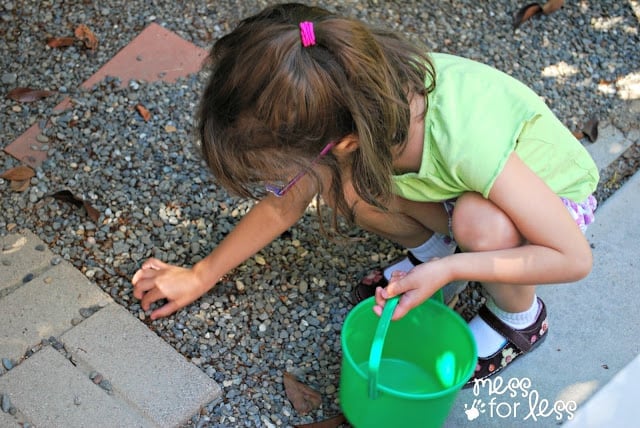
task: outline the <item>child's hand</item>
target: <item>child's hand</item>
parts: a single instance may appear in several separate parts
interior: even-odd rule
[[[154,258],[151,258],[143,263],[141,269],[136,272],[132,279],[134,290],[134,297],[142,300],[141,305],[143,310],[147,311],[152,303],[165,298],[168,303],[150,313],[152,320],[169,315],[193,302],[209,289],[201,282],[193,270],[170,265]]]
[[[402,295],[394,312],[392,319],[395,320],[399,319],[406,315],[410,310],[419,305],[429,298],[440,288],[446,283],[435,279],[433,266],[435,267],[434,260],[415,267],[409,272],[397,271],[393,272],[388,284],[385,288],[378,287],[375,294],[376,304],[373,309],[376,314],[380,316],[387,300],[398,295]]]

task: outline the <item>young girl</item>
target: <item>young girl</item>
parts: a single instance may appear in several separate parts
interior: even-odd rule
[[[410,249],[410,257],[391,269],[409,272],[394,275],[387,287],[376,289],[377,310],[379,314],[387,298],[403,294],[393,317],[399,319],[450,281],[480,280],[489,297],[486,305],[469,324],[478,345],[479,360],[474,380],[494,374],[515,358],[539,345],[547,330],[545,305],[536,297],[534,284],[578,281],[590,272],[592,260],[590,247],[581,230],[592,221],[595,202],[592,196],[599,176],[590,155],[535,94],[518,81],[486,65],[450,55],[430,54],[393,34],[318,8],[295,4],[273,6],[241,22],[235,30],[215,43],[210,56],[210,76],[199,109],[199,130],[204,158],[220,184],[241,196],[261,198],[237,226],[207,257],[190,268],[173,266],[150,258],[133,277],[134,293],[146,311],[156,300],[168,300],[151,314],[152,319],[168,315],[190,303],[211,289],[223,275],[243,262],[296,223],[317,194],[334,209],[333,225],[338,214],[364,229],[390,239]],[[454,253],[447,236],[454,238],[461,252]]]

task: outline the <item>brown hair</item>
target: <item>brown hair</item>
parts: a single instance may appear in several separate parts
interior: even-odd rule
[[[359,21],[335,15],[324,9],[297,4],[280,4],[268,8],[254,16],[245,19],[229,34],[217,41],[210,52],[208,69],[211,73],[199,106],[199,131],[204,159],[220,183],[229,190],[242,196],[256,198],[255,183],[281,179],[284,171],[290,171],[292,166],[312,172],[311,162],[327,143],[356,133],[360,145],[353,156],[352,179],[356,192],[367,203],[383,208],[392,191],[392,147],[406,143],[410,118],[408,93],[425,95],[434,88],[435,72],[426,52],[391,32],[367,26]],[[331,195],[338,211],[351,221],[353,217],[342,193],[342,178],[335,158],[330,154],[320,159],[321,163],[330,167],[332,172]],[[301,21],[313,21],[316,45],[304,48],[301,43],[299,25]]]

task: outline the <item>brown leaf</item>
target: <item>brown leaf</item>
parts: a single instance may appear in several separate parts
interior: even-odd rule
[[[145,107],[141,104],[137,104],[136,107],[136,109],[141,116],[145,121],[146,122],[150,120],[151,116],[151,114],[146,107]]]
[[[573,131],[572,133],[577,139],[581,139],[584,138],[585,135],[584,134],[582,131]]]
[[[52,197],[57,200],[68,203],[77,207],[84,207],[88,215],[92,220],[96,222],[99,220],[100,214],[98,210],[91,206],[88,202],[83,199],[76,196],[68,190],[62,190],[49,195],[48,196]]]
[[[561,8],[564,3],[564,0],[549,0],[542,6],[542,10],[545,15],[547,15],[556,11]]]
[[[582,128],[582,131],[584,135],[586,135],[591,142],[595,142],[597,140],[598,136],[598,119],[594,117],[595,118],[591,118]]]
[[[25,165],[21,165],[10,169],[1,174],[0,177],[1,178],[14,181],[18,181],[27,180],[35,176],[35,173],[33,169]]]
[[[294,427],[298,428],[336,428],[343,424],[347,423],[346,417],[342,414],[338,414],[340,415],[318,422],[310,423],[311,424],[297,425]]]
[[[80,24],[75,30],[75,36],[83,42],[86,47],[92,50],[97,49],[99,43],[97,38],[93,32],[84,24]]]
[[[517,28],[526,21],[542,12],[542,7],[537,3],[531,3],[526,5],[521,8],[514,14],[512,23],[513,29]]]
[[[283,377],[283,381],[285,388],[286,395],[291,402],[295,410],[301,415],[306,414],[320,406],[322,401],[321,395],[310,387],[299,382],[292,374],[285,372]]]
[[[15,101],[24,102],[32,102],[52,95],[57,92],[53,91],[41,90],[23,87],[18,87],[8,92],[7,97]]]
[[[30,184],[30,180],[28,179],[24,179],[26,180],[11,180],[10,183],[10,188],[12,191],[19,192],[23,192],[27,190]]]
[[[73,45],[76,39],[73,37],[52,37],[47,40],[47,45],[52,48],[61,48],[68,47]]]

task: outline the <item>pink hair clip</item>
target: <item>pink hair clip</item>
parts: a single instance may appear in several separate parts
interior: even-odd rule
[[[301,40],[303,47],[314,46],[316,43],[313,25],[313,23],[309,21],[305,21],[299,23]]]

